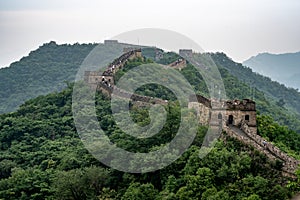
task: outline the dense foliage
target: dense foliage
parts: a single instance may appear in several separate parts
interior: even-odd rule
[[[199,151],[208,127],[198,126],[197,135],[189,149],[177,160],[167,167],[150,173],[134,174],[121,172],[110,168],[97,161],[85,148],[76,131],[72,114],[72,84],[68,83],[68,87],[60,92],[56,92],[27,101],[14,112],[0,115],[0,199],[238,199],[289,199],[293,193],[299,191],[300,185],[299,180],[293,181],[283,177],[280,170],[282,166],[276,162],[269,160],[265,156],[254,149],[224,134],[223,138],[217,142],[206,157],[200,160]],[[165,108],[167,113],[166,123],[159,133],[153,137],[144,139],[138,139],[126,134],[117,126],[111,113],[110,103],[109,99],[100,93],[96,94],[96,107],[99,123],[111,141],[121,148],[134,152],[148,152],[154,150],[171,141],[174,137],[178,128],[181,110],[174,95],[164,87],[150,84],[139,89],[136,93],[172,100]],[[300,136],[296,132],[275,122],[270,115],[275,116],[276,121],[288,124],[296,130],[299,125],[296,117],[293,122],[289,111],[280,104],[276,104],[265,97],[264,93],[256,89],[255,98],[259,111],[265,115],[258,115],[258,133],[278,146],[284,151],[299,159]],[[252,96],[251,87],[232,75],[225,69],[219,66],[228,97],[233,98],[243,98]],[[207,88],[201,77],[196,71],[194,67],[189,64],[186,68],[180,71],[189,81],[197,93],[207,95]],[[142,126],[149,124],[149,108],[132,106],[130,114],[134,122]],[[137,59],[127,63],[124,69],[118,72],[117,79],[128,70],[135,66],[145,63],[152,63],[150,59]],[[162,62],[168,62],[177,58],[177,54],[169,53]],[[50,49],[63,48],[51,42],[40,49]],[[153,57],[153,53],[148,48],[147,53]],[[52,87],[57,87],[58,80]]]
[[[1,103],[0,108],[0,113],[10,112],[14,110],[25,101],[32,98],[55,91],[59,91],[66,87],[65,81],[74,81],[77,70],[83,60],[96,45],[92,44],[57,45],[55,42],[50,42],[42,46],[17,62],[12,63],[9,68],[4,68],[0,70],[0,99]]]
[[[151,173],[137,174],[124,173],[108,168],[93,158],[83,146],[75,130],[71,110],[71,103],[72,85],[60,93],[54,93],[28,101],[13,113],[0,115],[0,140],[1,144],[0,163],[0,199],[128,199],[266,199],[285,199],[291,196],[292,189],[281,186],[287,180],[281,176],[278,167],[274,162],[267,160],[265,156],[235,140],[225,136],[227,140],[220,140],[205,158],[200,159],[198,151],[201,145],[206,128],[198,127],[197,136],[192,145],[176,162],[165,168]],[[100,94],[96,94],[98,115],[102,119],[101,124],[111,139],[129,150],[145,151],[137,148],[153,148],[153,140],[144,141],[143,146],[138,143],[142,141],[134,140],[128,141],[116,126],[111,116],[109,101]],[[155,146],[168,142],[172,137],[172,132],[180,108],[174,104],[169,106],[168,113],[169,119],[162,133],[158,135],[155,141],[159,141]],[[146,108],[142,109],[134,108],[131,115],[139,123],[149,119],[145,116]],[[298,139],[294,145],[284,141],[287,148],[294,149],[300,146]],[[274,141],[284,136],[274,133]],[[296,134],[292,132],[288,133],[281,132],[295,138]],[[266,129],[262,125],[260,132],[265,135]],[[283,127],[277,126],[275,131],[279,131]],[[260,120],[262,124],[265,120]]]

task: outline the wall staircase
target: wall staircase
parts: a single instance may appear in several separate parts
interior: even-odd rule
[[[269,159],[274,160],[279,160],[283,162],[282,173],[285,176],[293,178],[296,178],[295,174],[295,170],[297,169],[300,162],[294,158],[289,156],[271,143],[266,141],[260,136],[252,132],[245,121],[242,121],[239,126],[235,126],[231,125],[227,126],[225,125],[223,126],[223,130],[227,132],[228,135],[239,140],[240,141],[248,145],[252,146],[259,151],[267,156]]]

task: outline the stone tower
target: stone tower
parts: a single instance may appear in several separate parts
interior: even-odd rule
[[[200,95],[196,95],[196,98],[190,98],[189,107],[195,109],[199,118],[199,123],[203,125],[208,125],[209,122],[211,126],[212,125],[218,125],[222,123],[227,126],[240,126],[243,120],[247,124],[249,128],[253,133],[257,133],[256,113],[256,109],[255,102],[249,99],[239,100],[234,100],[218,102],[221,105],[211,106],[217,102],[215,102]]]

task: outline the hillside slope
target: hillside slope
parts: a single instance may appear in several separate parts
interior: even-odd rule
[[[283,186],[287,179],[281,176],[281,164],[267,159],[264,155],[243,144],[232,138],[224,136],[225,142],[219,141],[205,158],[200,160],[198,151],[201,145],[207,129],[203,127],[198,128],[197,135],[191,147],[176,161],[168,167],[151,173],[135,174],[125,173],[111,169],[93,158],[84,147],[77,134],[73,121],[71,108],[72,100],[72,84],[60,93],[53,93],[30,100],[24,104],[14,113],[0,115],[0,199],[130,199],[219,199],[284,199],[291,198],[294,188]],[[109,108],[111,103],[101,94],[96,94],[97,101],[96,106],[101,126],[112,142],[127,150],[137,152],[144,152],[148,149],[156,150],[166,143],[174,136],[174,128],[179,121],[179,108],[174,104],[170,104],[168,108],[168,119],[165,126],[160,133],[151,138],[141,139],[133,138],[116,127]],[[149,119],[144,109],[133,110],[133,119],[142,124]],[[294,147],[288,141],[284,141],[284,145],[289,149],[299,150],[300,139],[296,139]],[[272,139],[276,141],[280,137],[287,137],[282,134],[274,134]],[[295,132],[289,132],[289,138],[299,138]],[[271,133],[262,124],[261,132]],[[275,125],[275,132],[286,128]],[[270,123],[263,119],[259,123]]]
[[[57,45],[54,41],[41,46],[37,50],[30,52],[29,56],[23,57],[20,61],[12,63],[8,68],[0,69],[0,99],[1,103],[0,108],[0,113],[4,113],[13,111],[26,100],[33,98],[39,95],[46,94],[55,91],[59,91],[66,87],[65,81],[73,81],[79,66],[83,60],[96,45],[92,44]]]
[[[86,57],[89,56],[91,61],[86,68],[88,70],[94,70],[102,64],[105,65],[109,63],[116,55],[120,55],[124,47],[130,47],[134,45],[120,43],[112,44],[79,44],[77,43],[72,45],[68,44],[59,45],[52,41],[42,45],[36,50],[30,52],[28,56],[24,57],[19,61],[13,63],[7,68],[0,69],[0,113],[12,112],[18,108],[25,101],[29,99],[55,91],[60,91],[66,87],[66,82],[74,82],[76,73]],[[99,58],[91,58],[95,54],[90,54],[93,50],[97,51],[102,48],[108,49],[102,57],[103,58],[99,63]]]

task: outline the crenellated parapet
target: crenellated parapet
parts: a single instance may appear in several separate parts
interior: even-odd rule
[[[226,106],[228,110],[233,110],[250,111],[256,111],[255,102],[249,99],[245,99],[241,100],[234,100],[226,101]]]

